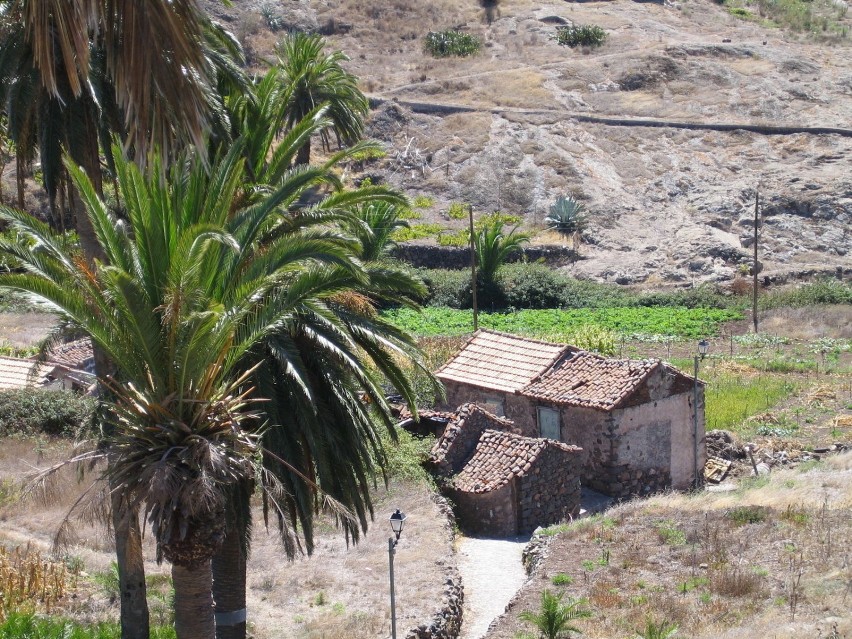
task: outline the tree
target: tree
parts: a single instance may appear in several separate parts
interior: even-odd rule
[[[518,231],[516,227],[504,234],[504,223],[499,220],[492,220],[485,223],[474,236],[474,243],[479,277],[484,284],[489,284],[495,281],[498,268],[503,265],[511,254],[520,249],[522,245],[529,241],[529,234]]]
[[[323,56],[324,38],[318,35],[298,32],[285,37],[276,49],[278,56],[278,66],[285,89],[282,93],[280,105],[286,126],[291,128],[322,104],[328,104],[328,114],[333,132],[339,145],[351,145],[363,136],[365,116],[369,113],[369,102],[357,85],[357,77],[345,70],[340,63],[347,61],[348,57],[339,51]],[[311,143],[308,139],[299,152],[296,162],[301,165],[310,162]],[[327,128],[319,134],[325,148],[331,147]]]
[[[540,612],[524,611],[519,615],[520,619],[531,623],[536,627],[542,639],[555,639],[573,633],[581,633],[579,629],[571,625],[571,621],[581,618],[591,617],[591,613],[585,606],[585,600],[576,600],[569,597],[566,603],[562,603],[563,593],[556,595],[546,589],[542,592]]]
[[[392,431],[392,415],[384,395],[384,378],[414,406],[414,392],[398,361],[408,361],[426,372],[413,339],[380,318],[374,306],[389,303],[414,305],[412,300],[425,292],[422,284],[384,258],[382,249],[368,255],[364,243],[347,238],[341,230],[365,230],[351,210],[398,209],[406,200],[384,187],[370,185],[346,191],[332,169],[339,162],[376,145],[365,141],[334,155],[324,165],[291,165],[304,140],[328,125],[327,106],[320,107],[290,129],[280,142],[272,136],[274,71],[261,80],[255,95],[241,96],[232,119],[238,126],[251,122],[241,146],[250,177],[239,199],[246,202],[272,188],[285,195],[279,203],[284,214],[259,245],[275,240],[298,241],[306,232],[326,234],[344,244],[363,264],[363,271],[337,267],[325,269],[325,288],[313,290],[313,300],[253,350],[244,363],[258,398],[262,398],[263,419],[269,424],[263,439],[263,470],[285,495],[286,508],[274,517],[287,555],[313,550],[313,514],[330,498],[353,514],[337,513],[347,539],[357,540],[373,513],[369,487],[377,475],[383,475],[385,456],[378,433],[383,427]],[[227,514],[227,539],[213,561],[215,599],[219,618],[218,639],[234,639],[245,636],[245,569],[251,531],[250,497],[254,491],[250,480],[230,491]],[[312,206],[303,203],[308,192],[316,199]],[[321,197],[315,189],[329,186],[332,190]]]
[[[213,636],[214,627],[210,560],[225,539],[224,513],[230,489],[257,477],[262,487],[267,476],[254,464],[260,432],[246,427],[254,422],[244,363],[248,354],[300,313],[315,311],[315,291],[325,290],[337,271],[358,271],[344,244],[317,233],[304,232],[297,237],[274,237],[278,206],[287,195],[280,189],[245,208],[234,210],[232,206],[244,176],[238,147],[208,170],[187,157],[163,178],[163,169],[155,158],[148,178],[130,162],[117,158],[118,185],[128,221],[122,222],[111,214],[80,167],[66,165],[79,189],[106,261],[89,266],[75,247],[29,215],[3,207],[0,213],[25,239],[37,240],[33,250],[18,242],[2,241],[0,249],[20,260],[28,273],[3,275],[1,285],[35,294],[50,303],[65,320],[87,332],[117,365],[116,376],[101,379],[113,395],[111,415],[116,428],[107,440],[105,477],[127,502],[129,510],[142,508],[157,540],[158,555],[171,562],[175,589],[175,621],[179,639]],[[284,506],[273,491],[267,498],[282,513]]]
[[[352,218],[346,225],[346,229],[357,239],[360,245],[360,259],[367,261],[375,261],[386,259],[396,244],[392,238],[394,232],[400,229],[409,227],[408,222],[400,217],[401,206],[387,202],[370,202],[351,209]]]
[[[188,141],[200,148],[216,108],[210,80],[216,60],[222,61],[223,46],[202,47],[204,37],[216,36],[194,0],[157,0],[146,2],[111,2],[107,0],[4,0],[0,5],[4,22],[15,26],[21,36],[13,49],[5,41],[2,50],[27,63],[29,70],[8,87],[18,96],[4,104],[11,124],[18,117],[27,145],[17,146],[19,169],[27,159],[26,152],[34,147],[34,132],[51,145],[43,156],[46,180],[52,178],[52,168],[60,169],[58,146],[59,140],[87,174],[98,194],[101,190],[101,169],[98,136],[104,132],[104,102],[96,100],[92,89],[102,83],[121,115],[111,121],[112,130],[120,129],[122,145],[142,163],[147,159],[147,150],[155,146],[170,158]],[[148,615],[137,512],[127,511],[119,491],[113,490],[113,512],[121,590],[122,637],[141,639],[148,637]],[[106,257],[87,216],[78,211],[77,231],[84,254],[89,262]],[[110,374],[114,365],[95,342],[95,367],[101,378]],[[22,204],[22,174],[19,170],[19,200]],[[71,118],[73,126],[61,120]],[[60,122],[62,130],[52,126]]]

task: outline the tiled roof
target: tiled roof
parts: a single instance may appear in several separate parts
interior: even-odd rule
[[[496,416],[474,403],[465,403],[453,414],[441,437],[437,439],[431,451],[432,462],[441,468],[463,432],[471,436],[475,436],[475,432],[494,431],[512,431],[515,423],[510,420]],[[462,458],[467,456],[473,443],[468,436],[468,451],[460,453]],[[458,453],[454,457],[459,458]]]
[[[569,405],[608,410],[615,408],[632,394],[650,373],[653,369],[662,364],[657,360],[624,360],[610,359],[584,351],[579,351],[559,362],[552,369],[520,391],[523,395],[561,405]]]
[[[543,450],[549,446],[554,446],[568,452],[580,449],[552,440],[526,437],[507,432],[488,429],[482,433],[473,455],[462,470],[454,478],[453,484],[456,489],[465,492],[482,493],[492,491],[502,486],[515,477],[521,477],[532,468],[534,463]]]
[[[70,342],[55,345],[50,349],[48,357],[52,361],[71,369],[81,370],[90,373],[94,373],[94,358],[92,344],[88,337]]]
[[[39,365],[32,360],[0,356],[0,390],[18,389],[41,386],[47,381],[47,375],[54,368],[49,365]],[[35,369],[35,375],[31,375]]]
[[[437,371],[436,375],[442,380],[460,382],[491,390],[506,392],[517,392],[548,369],[564,353],[571,351],[570,347],[516,336],[494,331],[479,330],[454,357]]]

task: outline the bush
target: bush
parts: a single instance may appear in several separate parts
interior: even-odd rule
[[[504,291],[506,303],[508,307],[530,309],[557,308],[563,306],[568,297],[569,286],[566,278],[547,266],[540,264],[516,264],[504,267],[500,279]]]
[[[428,289],[428,296],[424,302],[430,306],[438,306],[459,309],[472,308],[472,297],[470,283],[470,272],[459,270],[435,269],[419,269],[418,274]]]
[[[556,40],[560,45],[572,47],[583,46],[597,47],[602,45],[607,38],[607,34],[605,30],[598,26],[594,25],[581,25],[573,24],[571,25],[559,27],[556,34]]]
[[[641,295],[638,299],[639,306],[647,306],[679,307],[694,308],[729,308],[738,304],[740,300],[722,294],[712,285],[707,284],[696,287],[656,293],[648,293]]]
[[[29,435],[42,434],[57,436],[74,436],[83,431],[92,429],[96,403],[94,399],[80,396],[70,391],[26,390],[0,390],[0,435],[21,434]]]
[[[800,307],[825,304],[852,304],[852,282],[844,282],[840,280],[828,278],[823,278],[807,284],[761,296],[758,303],[761,309],[765,310],[782,307]]]
[[[442,57],[455,56],[464,57],[472,55],[478,52],[481,47],[481,41],[473,35],[455,30],[448,30],[440,32],[430,32],[425,36],[424,47],[426,51],[435,57]]]

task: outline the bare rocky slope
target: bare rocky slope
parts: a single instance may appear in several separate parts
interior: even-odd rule
[[[581,249],[583,259],[571,268],[577,276],[645,285],[729,280],[749,265],[755,188],[760,188],[764,224],[760,242],[764,275],[796,275],[852,268],[852,40],[846,33],[852,21],[843,0],[813,0],[811,10],[826,18],[824,32],[803,34],[772,26],[765,20],[744,21],[710,0],[690,0],[661,4],[628,1],[575,3],[555,0],[501,2],[495,21],[487,25],[478,2],[325,0],[316,2],[238,2],[231,9],[211,2],[210,9],[239,35],[256,65],[269,56],[277,36],[267,26],[320,31],[353,59],[348,63],[376,104],[369,133],[389,144],[389,156],[366,169],[371,175],[436,201],[423,219],[456,229],[464,223],[443,215],[451,201],[471,202],[479,212],[495,210],[522,215],[527,225],[537,230],[556,196],[569,193],[584,200],[592,215]],[[469,58],[435,59],[423,52],[422,39],[428,31],[459,27],[476,35],[485,43],[480,53]],[[569,49],[552,40],[558,24],[598,24],[608,32],[608,41],[598,49]],[[831,128],[847,132],[769,134],[765,131],[689,128],[707,124]],[[673,123],[665,127],[635,126],[636,119]],[[536,241],[554,241],[543,232]]]

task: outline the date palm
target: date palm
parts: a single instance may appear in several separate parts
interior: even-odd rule
[[[141,507],[152,529],[160,556],[171,562],[175,588],[175,621],[179,639],[211,637],[214,633],[211,560],[225,539],[224,516],[230,489],[256,478],[263,486],[265,474],[254,464],[260,432],[251,406],[245,361],[250,352],[304,312],[315,312],[318,291],[334,291],[336,272],[359,271],[343,243],[318,232],[306,231],[295,237],[273,237],[270,233],[278,221],[277,208],[286,195],[282,188],[237,211],[232,207],[245,175],[237,147],[208,172],[199,162],[184,161],[162,178],[162,169],[154,159],[151,178],[127,161],[117,159],[118,186],[128,221],[114,218],[80,168],[66,165],[81,193],[106,261],[89,266],[77,249],[30,216],[4,207],[0,213],[24,238],[37,243],[33,251],[23,244],[2,242],[0,249],[20,260],[28,272],[3,276],[0,285],[35,294],[51,304],[65,320],[88,333],[117,365],[116,376],[100,380],[112,391],[114,431],[107,441],[105,478],[127,501],[129,508]],[[284,512],[276,493],[271,494],[274,507]]]
[[[357,85],[357,78],[343,68],[342,63],[349,59],[340,50],[324,56],[325,39],[318,35],[298,32],[284,38],[277,48],[279,76],[286,89],[282,92],[280,105],[286,127],[291,128],[322,104],[328,104],[331,126],[319,133],[324,147],[329,148],[330,143],[329,129],[333,132],[339,145],[351,145],[363,136],[364,121],[369,111],[369,102]],[[311,143],[308,139],[300,149],[296,162],[305,165],[310,161]]]
[[[574,620],[580,618],[586,618],[591,616],[591,612],[586,608],[584,600],[577,600],[569,597],[567,602],[563,604],[563,593],[555,594],[546,589],[542,592],[540,608],[539,612],[525,611],[519,615],[521,620],[526,621],[534,625],[538,631],[541,639],[556,639],[581,631],[570,623]]]
[[[375,145],[363,141],[318,165],[292,165],[303,141],[329,125],[324,105],[293,126],[280,141],[268,132],[276,130],[273,92],[277,90],[276,70],[262,78],[256,92],[232,104],[234,125],[253,123],[241,140],[248,173],[254,181],[244,185],[246,201],[274,187],[284,195],[279,205],[287,212],[259,243],[288,238],[295,241],[306,232],[324,232],[341,239],[363,263],[363,270],[337,267],[326,268],[326,291],[315,290],[314,299],[248,355],[243,365],[248,369],[268,427],[263,438],[263,468],[280,486],[287,507],[274,516],[288,557],[302,550],[313,552],[313,518],[328,497],[347,508],[354,516],[338,518],[347,539],[357,540],[373,515],[370,490],[375,477],[383,475],[385,455],[378,432],[392,428],[392,415],[385,398],[384,379],[413,405],[415,397],[401,361],[426,371],[412,338],[381,319],[375,307],[388,303],[409,304],[424,293],[422,284],[390,262],[371,260],[361,242],[346,237],[358,220],[350,211],[373,207],[402,207],[406,200],[382,186],[369,186],[345,190],[333,170],[338,162]],[[246,559],[251,532],[250,480],[232,489],[227,512],[227,539],[213,562],[218,639],[235,639],[245,636]],[[303,205],[307,193],[314,193],[315,204]],[[330,188],[322,198],[317,195],[316,188]]]

